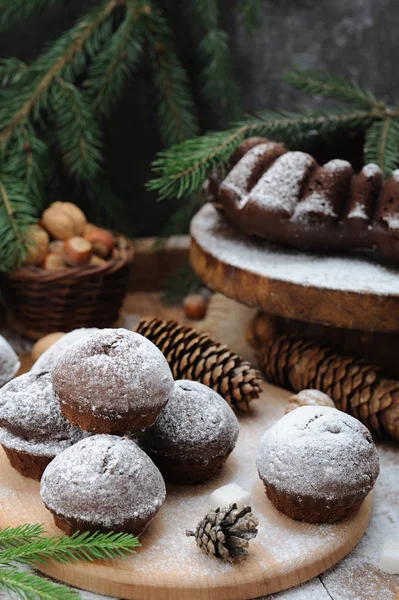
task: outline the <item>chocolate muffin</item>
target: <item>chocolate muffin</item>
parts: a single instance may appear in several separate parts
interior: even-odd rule
[[[168,400],[173,388],[174,380],[166,359],[154,344],[139,334],[123,329],[103,329],[93,334],[87,339],[73,345],[59,357],[52,370],[52,384],[60,403],[62,414],[72,423],[87,431],[120,434],[139,431],[151,425]]]
[[[66,333],[63,337],[58,340],[41,355],[32,366],[31,371],[35,372],[46,371],[51,371],[56,361],[63,352],[77,342],[89,338],[91,335],[100,330],[97,328],[79,328]]]
[[[56,457],[43,474],[40,491],[41,497],[47,508],[53,515],[55,524],[70,536],[77,531],[105,531],[126,532],[138,535],[142,532],[159,510],[165,498],[165,486],[162,476],[150,458],[131,440],[110,435],[95,435],[79,442]]]
[[[322,522],[329,523],[341,520],[355,512],[373,487],[379,472],[379,458],[369,431],[356,419],[334,408],[304,406],[289,413],[268,430],[261,439],[257,454],[257,467],[259,475],[264,484],[268,497],[277,509],[292,518],[312,523]]]
[[[14,377],[20,368],[21,364],[17,355],[11,346],[3,336],[0,336],[0,387],[4,385]]]
[[[87,435],[69,423],[61,414],[59,404],[53,393],[50,374],[46,372],[40,373],[27,373],[12,380],[0,390],[0,441],[13,468],[23,475],[39,481],[45,468],[52,461],[55,456]]]
[[[205,481],[218,473],[236,444],[239,430],[238,420],[227,402],[216,392],[201,383],[183,380],[175,382],[174,390],[167,404],[152,427],[138,436],[139,443],[154,461],[167,481],[175,483],[193,484]]]

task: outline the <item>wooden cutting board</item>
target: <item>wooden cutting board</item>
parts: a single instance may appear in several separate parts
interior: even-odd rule
[[[275,246],[241,234],[230,226],[224,217],[210,204],[206,204],[191,221],[191,244],[190,253],[192,266],[201,278],[210,288],[244,304],[261,308],[267,313],[301,321],[368,331],[399,332],[399,270],[382,265],[368,255],[344,255],[318,254]]]
[[[165,503],[147,531],[141,537],[142,549],[135,555],[119,560],[89,564],[40,566],[41,570],[54,578],[84,589],[120,598],[139,600],[241,600],[262,596],[295,586],[314,577],[335,564],[351,551],[361,538],[368,525],[373,502],[372,493],[353,517],[337,525],[310,525],[293,521],[276,511],[266,497],[255,467],[255,455],[258,442],[264,431],[283,415],[289,392],[265,384],[261,398],[253,403],[253,411],[240,419],[240,434],[238,444],[218,478],[199,486],[169,486]],[[232,565],[204,555],[198,550],[193,539],[185,536],[185,528],[193,528],[209,509],[209,495],[215,488],[234,481],[250,492],[253,512],[259,517],[259,536],[250,543],[250,556]],[[44,523],[49,534],[60,534],[40,499],[38,483],[23,477],[11,468],[2,448],[0,454],[0,527],[13,526],[26,522]]]

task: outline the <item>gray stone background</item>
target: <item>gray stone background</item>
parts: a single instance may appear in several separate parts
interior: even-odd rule
[[[234,9],[234,0],[220,0],[221,21],[232,37],[232,49],[235,73],[241,89],[245,110],[251,111],[265,107],[294,109],[319,104],[321,99],[304,97],[281,82],[280,75],[286,69],[294,65],[322,70],[356,79],[359,83],[370,87],[380,96],[392,102],[398,99],[397,72],[399,53],[399,4],[397,0],[264,0],[263,22],[258,30],[249,34],[243,28]],[[137,76],[131,83],[105,129],[107,168],[115,191],[122,199],[127,212],[127,231],[133,235],[152,235],[158,232],[171,210],[171,203],[156,204],[156,198],[144,190],[144,184],[150,177],[150,163],[160,148],[160,142],[154,125],[152,89],[148,67],[144,62]],[[0,57],[15,55],[25,59],[33,58],[46,40],[53,39],[64,29],[91,3],[86,0],[70,0],[30,22],[2,34],[0,38]],[[196,76],[192,68],[195,59],[183,15],[184,0],[164,0],[174,17],[175,28],[178,34],[181,54],[192,77]],[[320,161],[337,155],[348,158],[358,166],[361,162],[361,139],[331,139],[327,145],[311,149]],[[212,115],[202,112],[201,124],[205,130],[215,125]]]

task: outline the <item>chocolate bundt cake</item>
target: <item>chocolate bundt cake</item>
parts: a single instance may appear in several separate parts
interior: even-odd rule
[[[295,151],[291,153],[282,145],[263,138],[251,138],[244,141],[234,155],[227,176],[223,179],[217,170],[207,180],[205,188],[208,199],[218,205],[232,224],[246,234],[260,237],[272,242],[305,249],[336,251],[360,248],[377,249],[384,258],[399,262],[399,170],[394,171],[391,177],[384,182],[381,170],[376,164],[367,164],[356,176],[349,162],[339,159],[334,159],[321,166],[307,153]]]

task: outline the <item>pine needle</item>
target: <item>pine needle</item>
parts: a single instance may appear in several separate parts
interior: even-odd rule
[[[394,169],[399,165],[399,118],[394,118],[388,115],[386,118],[374,122],[367,130],[366,135],[364,149],[364,156],[366,163],[376,163],[382,170],[385,177],[389,176]]]
[[[12,24],[25,21],[35,13],[41,12],[47,8],[59,3],[60,0],[2,0],[0,8],[0,28],[4,28]]]
[[[248,32],[256,28],[261,24],[262,18],[262,14],[265,4],[265,0],[240,0],[238,7],[241,13],[243,22],[245,27]]]
[[[65,535],[57,537],[43,537],[34,540],[30,543],[9,548],[0,553],[0,561],[10,562],[14,561],[26,564],[38,563],[47,564],[50,560],[64,564],[79,561],[89,561],[119,558],[135,551],[140,545],[138,538],[126,533],[87,533],[77,534],[69,537]]]
[[[26,523],[19,526],[13,527],[8,527],[0,531],[0,548],[4,549],[5,548],[17,546],[30,543],[41,537],[43,535],[44,529],[43,525],[39,524],[32,524]]]
[[[9,593],[14,598],[16,597],[22,600],[79,600],[80,596],[78,592],[65,586],[54,583],[51,581],[32,574],[11,569],[6,569],[0,568],[0,588]]]

